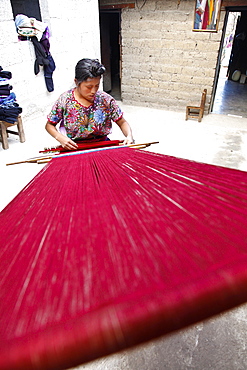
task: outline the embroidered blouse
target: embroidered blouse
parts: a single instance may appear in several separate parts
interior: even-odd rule
[[[54,125],[60,124],[60,129],[64,126],[67,136],[72,139],[82,139],[87,137],[92,134],[102,136],[110,134],[112,127],[112,121],[116,122],[122,118],[123,114],[115,99],[108,94],[102,91],[98,91],[95,96],[94,101],[89,107],[85,107],[75,99],[74,92],[74,88],[62,94],[54,104],[51,111],[47,116],[48,122]]]

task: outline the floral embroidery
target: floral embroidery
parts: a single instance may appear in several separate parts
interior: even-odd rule
[[[95,111],[94,116],[95,121],[99,124],[102,124],[103,123],[105,119],[105,115],[103,111],[100,109],[99,109]]]
[[[100,91],[96,93],[93,104],[88,107],[85,107],[76,100],[74,96],[74,88],[60,95],[60,96],[53,106],[51,111],[47,117],[49,122],[55,125],[59,124],[66,129],[67,136],[73,139],[78,138],[84,138],[93,133],[97,135],[107,135],[111,133],[112,125],[112,121],[116,122],[122,117],[122,113],[116,101],[107,93]]]

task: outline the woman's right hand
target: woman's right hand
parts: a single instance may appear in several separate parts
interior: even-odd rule
[[[59,133],[56,137],[56,140],[59,141],[62,147],[68,150],[76,150],[78,147],[78,145],[69,138],[68,137],[63,135]]]
[[[60,143],[62,147],[68,150],[76,150],[78,147],[78,145],[69,138],[58,131],[57,130],[53,124],[52,124],[48,121],[45,126],[48,133]]]

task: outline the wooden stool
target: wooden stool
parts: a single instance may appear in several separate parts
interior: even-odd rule
[[[202,119],[204,114],[205,105],[206,99],[207,89],[204,89],[203,93],[202,94],[200,106],[187,106],[186,109],[186,120],[188,120],[188,118],[194,118],[198,119],[198,122],[201,122]]]
[[[0,135],[3,149],[7,149],[9,148],[8,139],[8,134],[11,133],[9,134],[19,135],[19,138],[21,143],[25,142],[25,136],[22,121],[21,116],[19,115],[16,122],[13,124],[9,123],[5,121],[0,121]],[[13,131],[7,128],[17,126],[17,131]]]

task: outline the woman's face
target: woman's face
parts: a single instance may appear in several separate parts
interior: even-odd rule
[[[100,76],[98,77],[92,78],[88,78],[88,79],[82,82],[78,85],[78,83],[76,79],[75,81],[77,85],[77,90],[81,97],[88,101],[92,103],[94,101],[94,97],[99,88],[100,82]]]

